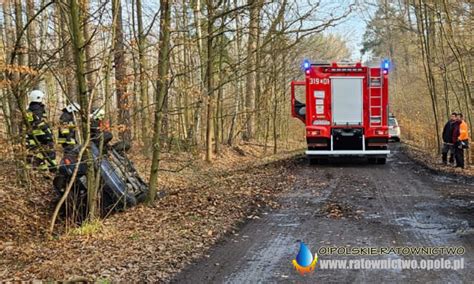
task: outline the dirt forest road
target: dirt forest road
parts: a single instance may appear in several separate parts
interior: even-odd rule
[[[391,155],[386,165],[371,165],[364,163],[340,163],[327,165],[311,166],[303,159],[298,160],[292,172],[296,177],[295,186],[280,198],[281,208],[265,212],[260,219],[253,220],[244,225],[238,233],[230,236],[213,248],[208,255],[182,271],[173,281],[177,283],[317,283],[335,282],[342,283],[354,282],[359,283],[404,282],[468,283],[474,278],[474,180],[461,180],[428,171],[415,163],[399,150],[397,145],[393,145]],[[314,253],[318,248],[334,246],[355,247],[414,247],[461,246],[465,248],[463,270],[340,270],[321,270],[318,266],[313,273],[302,276],[297,273],[291,263],[299,250],[298,240],[304,241]],[[353,256],[319,255],[319,259],[354,259],[358,258],[375,259],[430,259],[428,256],[403,256],[393,254],[381,256]],[[459,258],[460,256],[437,256],[443,258]]]

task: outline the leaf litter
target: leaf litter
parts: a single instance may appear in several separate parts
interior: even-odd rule
[[[0,201],[6,205],[0,209],[2,230],[0,242],[0,280],[99,280],[166,281],[192,261],[204,255],[209,248],[225,235],[235,233],[239,225],[249,219],[256,219],[263,208],[279,207],[275,197],[281,192],[289,188],[294,178],[287,172],[296,152],[289,151],[273,156],[259,157],[259,151],[255,146],[239,145],[238,153],[231,148],[224,148],[222,156],[212,167],[195,158],[193,164],[180,172],[161,172],[160,187],[166,194],[151,206],[140,205],[123,212],[115,214],[102,221],[100,228],[92,234],[66,233],[60,228],[59,238],[50,241],[44,237],[52,209],[50,197],[49,181],[39,182],[32,191],[27,192],[15,187],[7,187],[8,179],[3,173],[5,169],[1,164]],[[146,157],[133,154],[137,169],[146,175],[150,162]],[[176,167],[176,155],[164,155],[162,167]],[[190,160],[188,156],[181,156],[182,160]]]

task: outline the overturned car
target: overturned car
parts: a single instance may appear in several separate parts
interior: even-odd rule
[[[100,172],[100,177],[98,195],[101,212],[101,216],[105,216],[114,211],[120,211],[133,206],[145,200],[148,192],[148,186],[139,175],[132,162],[125,156],[130,147],[125,142],[119,142],[110,146],[104,143],[102,154],[99,149],[98,144],[92,142],[90,149],[93,157],[96,170]],[[60,163],[58,171],[53,182],[55,190],[59,198],[63,195],[68,185],[71,180],[76,166],[80,167],[79,168],[71,190],[61,211],[67,217],[71,217],[77,221],[81,222],[85,218],[87,211],[87,165],[84,160],[77,161],[80,145],[73,150],[65,154]]]

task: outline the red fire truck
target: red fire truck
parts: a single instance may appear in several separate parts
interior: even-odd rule
[[[383,60],[380,67],[370,67],[364,66],[360,63],[311,63],[305,60],[303,67],[305,74],[305,81],[291,81],[291,92],[292,116],[301,120],[306,126],[306,136],[308,148],[306,154],[312,164],[326,161],[329,157],[346,156],[367,156],[370,163],[385,164],[387,155],[391,152],[387,149],[389,136],[388,129],[388,74],[391,63],[387,60]],[[299,100],[294,95],[298,88],[303,88],[305,96]]]

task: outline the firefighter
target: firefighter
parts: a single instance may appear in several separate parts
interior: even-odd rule
[[[46,115],[45,106],[43,103],[45,95],[41,90],[34,90],[28,94],[29,106],[26,113],[28,125],[28,130],[26,134],[27,158],[29,165],[35,169],[55,171],[57,166],[56,160],[56,154],[54,148],[54,141],[53,134],[46,120]]]
[[[452,164],[454,163],[454,149],[452,141],[453,127],[454,124],[457,119],[457,113],[453,112],[450,117],[450,119],[445,125],[443,129],[442,136],[443,141],[442,156],[442,161],[444,165],[447,165],[448,159],[448,152],[449,154],[449,163]]]
[[[112,140],[113,136],[110,131],[110,127],[109,123],[104,120],[105,116],[105,112],[102,108],[98,108],[92,111],[91,118],[91,141],[94,142],[98,147],[102,142],[105,146]],[[103,139],[103,142],[100,141]]]
[[[62,113],[60,117],[60,124],[58,132],[58,144],[62,145],[65,154],[72,151],[78,143],[76,135],[77,127],[75,114],[80,110],[80,106],[76,103],[72,103],[62,109]]]

